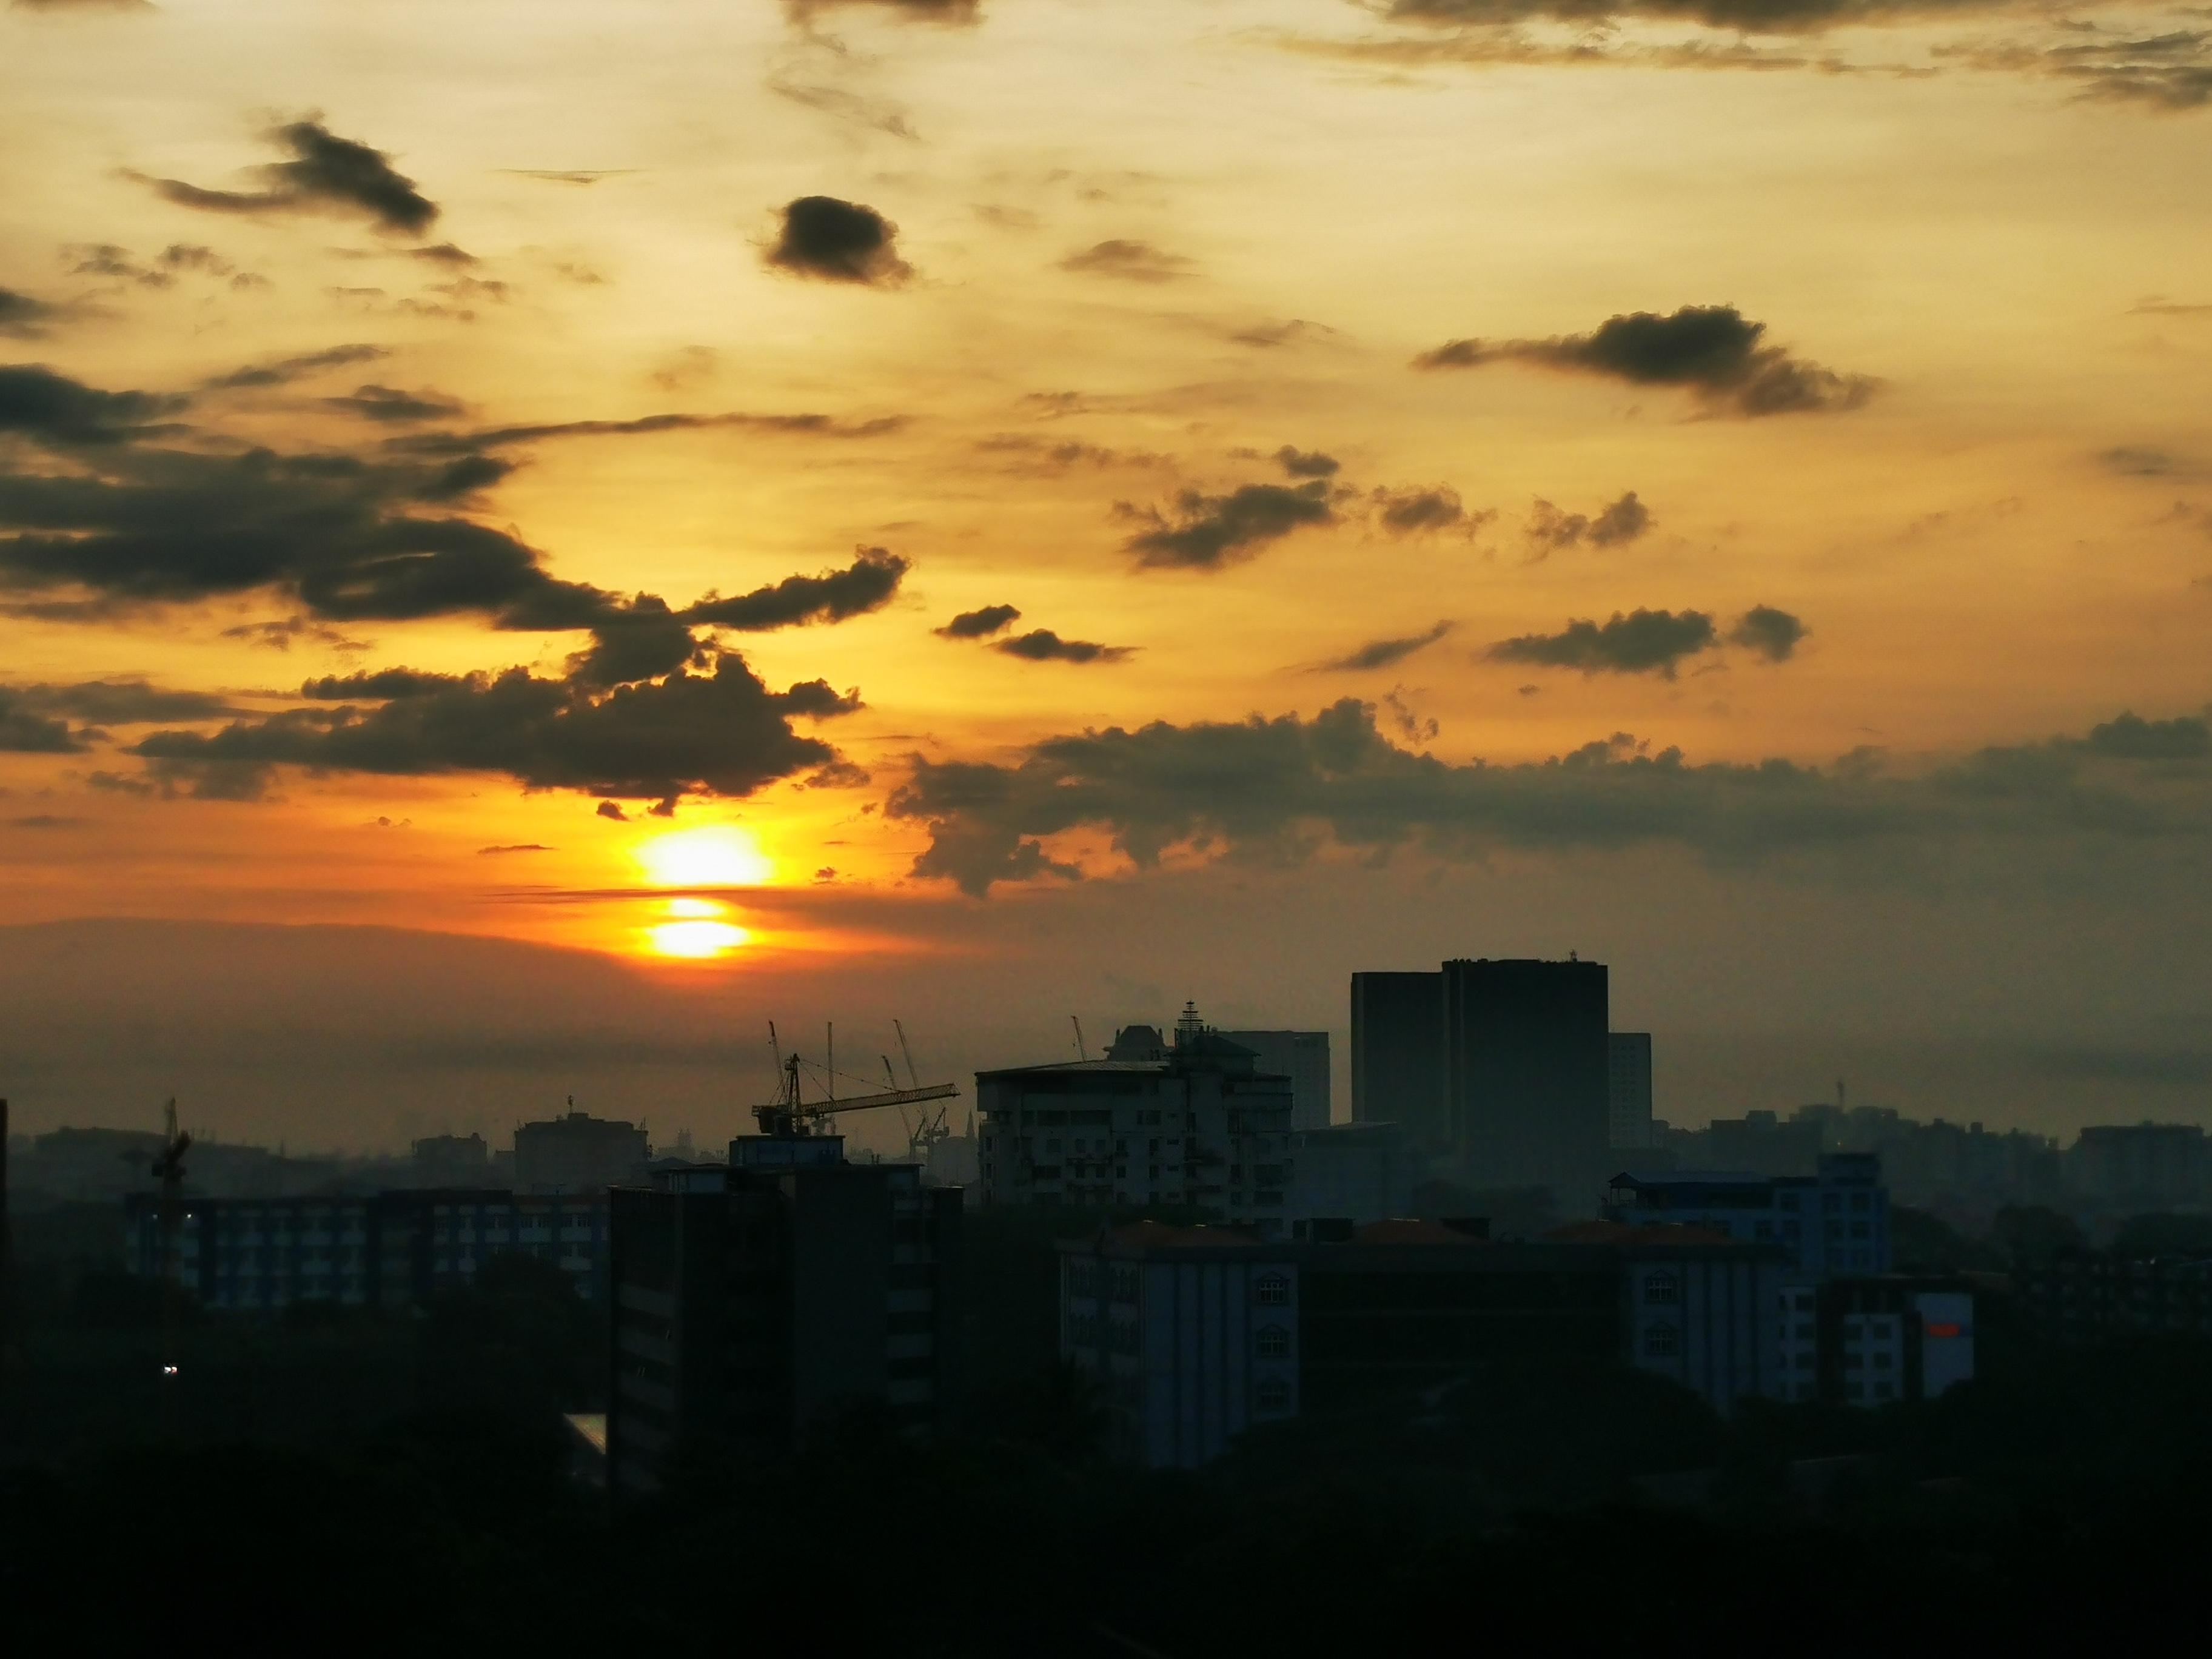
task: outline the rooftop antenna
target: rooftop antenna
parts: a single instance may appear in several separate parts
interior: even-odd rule
[[[1073,1028],[1076,1051],[1079,1062],[1088,1059],[1087,1048],[1079,1017],[1071,1013],[1071,1022]]]

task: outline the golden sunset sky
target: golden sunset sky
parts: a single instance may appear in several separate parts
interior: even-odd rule
[[[211,1133],[359,1147],[583,1104],[720,1139],[767,1082],[765,1021],[838,1022],[868,1072],[900,1015],[943,1073],[1047,1057],[1194,999],[1223,1024],[1343,1025],[1351,970],[1576,949],[1613,963],[1616,1024],[1656,1032],[1662,1115],[1680,1123],[1853,1090],[1911,1112],[2032,1126],[2206,1115],[2212,805],[2212,16],[2204,8],[1782,0],[981,0],[169,1],[16,3],[0,12],[0,978],[15,1012],[0,1073],[22,1124],[137,1121],[177,1091]]]

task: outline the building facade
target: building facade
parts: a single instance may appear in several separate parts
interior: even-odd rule
[[[1654,1114],[1651,1036],[1648,1032],[1613,1032],[1607,1038],[1608,1143],[1613,1151],[1644,1149],[1651,1146]]]
[[[1570,1212],[1579,1211],[1606,1173],[1609,1114],[1608,972],[1597,963],[1481,959],[1448,961],[1443,969],[1454,1146],[1464,1182],[1478,1188],[1547,1187]]]
[[[1293,1224],[1314,1218],[1344,1218],[1358,1224],[1377,1221],[1408,1213],[1410,1192],[1417,1172],[1404,1131],[1395,1122],[1346,1123],[1292,1133],[1291,1218]]]
[[[598,1300],[606,1293],[607,1206],[605,1195],[522,1196],[501,1189],[400,1190],[365,1197],[184,1199],[179,1220],[177,1270],[180,1282],[206,1308],[264,1313],[307,1301],[397,1310],[422,1305],[441,1290],[467,1285],[490,1259],[503,1255],[527,1255],[561,1267],[585,1297]],[[160,1277],[162,1259],[159,1199],[135,1194],[125,1201],[131,1271]]]
[[[1838,1276],[1818,1285],[1792,1285],[1784,1291],[1784,1362],[1789,1378],[1785,1399],[1871,1409],[1910,1401],[1932,1399],[1974,1376],[1975,1300],[1972,1289],[1960,1279],[1898,1276]]]
[[[1490,1244],[1477,1224],[1395,1219],[1364,1225],[1310,1224],[1299,1241],[1260,1240],[1237,1231],[1137,1223],[1061,1245],[1061,1355],[1097,1381],[1111,1416],[1110,1443],[1118,1455],[1152,1467],[1196,1467],[1219,1455],[1239,1433],[1267,1423],[1450,1383],[1486,1361],[1542,1356],[1603,1367],[1624,1364],[1677,1381],[1726,1413],[1746,1397],[1781,1395],[1781,1252],[1687,1230],[1589,1224],[1593,1231],[1538,1243]]]
[[[1224,1030],[1220,1034],[1229,1041],[1253,1051],[1257,1072],[1289,1077],[1291,1084],[1291,1127],[1294,1131],[1326,1128],[1334,1121],[1331,1053],[1328,1031],[1272,1030]]]
[[[1889,1194],[1882,1184],[1880,1161],[1869,1154],[1823,1155],[1814,1176],[1773,1176],[1714,1172],[1623,1173],[1609,1182],[1606,1213],[1611,1218],[1626,1222],[1693,1226],[1716,1231],[1739,1242],[1777,1245],[1783,1250],[1796,1279],[1819,1279],[1841,1274],[1881,1274],[1890,1269]]]
[[[1252,1051],[1205,1027],[1188,1006],[1171,1041],[1147,1025],[1123,1029],[1103,1059],[1004,1069],[975,1074],[983,1201],[1108,1208],[1179,1206],[1279,1237],[1287,1231],[1291,1172],[1291,1079],[1259,1071]]]
[[[1391,1121],[1401,1126],[1416,1158],[1443,1156],[1450,1145],[1449,1087],[1442,973],[1436,972],[1370,971],[1351,975],[1351,1115],[1354,1123]]]
[[[916,1164],[846,1163],[840,1136],[748,1136],[732,1143],[730,1164],[656,1172],[651,1188],[618,1188],[611,1194],[612,1368],[607,1431],[611,1486],[622,1495],[657,1490],[670,1451],[688,1440],[718,1443],[745,1455],[787,1449],[823,1415],[859,1402],[880,1401],[900,1427],[921,1431],[937,1423],[956,1393],[962,1195],[958,1189],[925,1188]]]

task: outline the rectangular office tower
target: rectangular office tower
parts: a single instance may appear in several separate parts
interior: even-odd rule
[[[1354,1123],[1395,1122],[1401,1127],[1410,1152],[1419,1160],[1448,1152],[1451,1139],[1443,975],[1441,972],[1371,971],[1353,973],[1351,981],[1351,1111]]]
[[[1445,963],[1443,973],[1453,1139],[1466,1182],[1479,1188],[1546,1187],[1568,1213],[1581,1213],[1595,1206],[1607,1158],[1610,1080],[1607,969],[1597,962],[1463,959]]]
[[[611,1194],[613,1345],[607,1449],[611,1487],[624,1495],[655,1491],[670,1451],[687,1442],[740,1454],[769,1454],[791,1445],[813,1420],[860,1402],[882,1402],[899,1426],[920,1430],[936,1424],[952,1397],[958,1302],[961,1191],[921,1186],[918,1164],[847,1164],[839,1136],[750,1136],[732,1142],[730,1163],[655,1172],[652,1188],[616,1188]]]

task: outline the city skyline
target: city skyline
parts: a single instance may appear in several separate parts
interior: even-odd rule
[[[946,1076],[1054,1058],[1071,1012],[1103,1040],[1194,999],[1216,1025],[1328,1030],[1344,1079],[1348,975],[1482,955],[1612,963],[1619,1028],[1653,1032],[1658,1115],[1686,1122],[1826,1097],[1836,1077],[1909,1112],[2027,1127],[2203,1117],[2212,753],[2202,638],[2212,603],[2212,293],[2201,278],[2209,60],[2185,8],[1581,8],[1297,0],[805,3],[246,9],[228,0],[0,9],[0,990],[17,1013],[4,1091],[25,1128],[155,1115],[173,1092],[222,1135],[356,1147],[584,1104],[715,1134],[766,1094],[765,1023],[848,1028],[868,1071],[898,1017]]]

